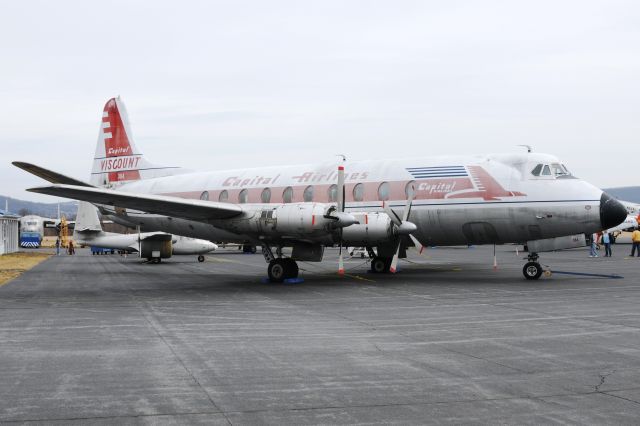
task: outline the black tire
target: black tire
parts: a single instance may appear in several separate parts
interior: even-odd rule
[[[536,262],[529,262],[524,265],[523,270],[523,274],[527,280],[535,280],[539,279],[543,272],[542,268],[540,264]]]
[[[197,259],[199,263],[200,262],[204,262],[205,261],[205,257],[203,255],[199,255]]]
[[[299,269],[297,264],[295,260],[290,258],[284,258],[282,259],[281,259],[284,265],[285,269],[285,278],[297,278],[299,273]]]
[[[287,268],[285,262],[283,262],[283,259],[274,259],[269,263],[268,270],[268,276],[270,281],[274,283],[282,283],[287,277]]]
[[[390,268],[391,262],[391,258],[374,257],[371,262],[371,271],[374,273],[388,273]]]

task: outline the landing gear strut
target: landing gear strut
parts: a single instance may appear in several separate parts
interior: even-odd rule
[[[529,253],[528,258],[528,262],[524,265],[523,270],[524,277],[528,280],[535,280],[539,279],[543,272],[542,266],[538,262],[539,257],[537,253]]]
[[[388,273],[390,269],[392,258],[382,257],[376,257],[378,256],[372,258],[371,265],[371,271],[374,273]]]

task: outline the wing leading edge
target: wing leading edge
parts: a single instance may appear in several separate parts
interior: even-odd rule
[[[49,186],[31,188],[26,191],[90,202],[96,204],[108,205],[137,210],[157,214],[199,221],[231,218],[240,215],[243,211],[241,207],[234,204],[199,200],[185,199],[177,197],[123,192],[106,189],[73,185],[58,184]]]

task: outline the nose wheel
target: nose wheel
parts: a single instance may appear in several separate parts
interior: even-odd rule
[[[535,280],[539,279],[543,272],[542,267],[539,263],[535,262],[527,262],[523,268],[523,274],[527,280]]]
[[[539,257],[537,253],[530,253],[528,257],[528,262],[524,265],[523,269],[523,273],[524,277],[528,280],[538,280],[543,273],[543,269],[538,261]]]

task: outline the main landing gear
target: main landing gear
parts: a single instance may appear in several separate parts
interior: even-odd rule
[[[270,281],[274,283],[282,283],[286,279],[297,278],[299,273],[298,265],[294,259],[281,257],[275,258],[269,246],[263,246],[263,255],[268,263],[268,276]],[[280,255],[280,250],[277,251]]]
[[[205,259],[204,255],[199,255],[197,258],[198,262],[204,262],[205,260]]]
[[[390,271],[390,267],[392,262],[392,258],[384,257],[379,257],[375,256],[371,261],[371,272],[376,273],[387,273]]]
[[[537,253],[529,253],[528,258],[528,262],[524,265],[523,270],[524,277],[528,280],[535,280],[539,279],[543,272],[542,266],[538,262],[539,257]]]
[[[268,268],[268,274],[270,282],[281,283],[286,279],[298,277],[299,269],[297,264],[295,260],[290,258],[277,258],[270,261]]]

